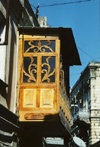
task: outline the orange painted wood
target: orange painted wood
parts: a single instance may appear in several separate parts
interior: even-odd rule
[[[18,77],[18,85],[17,104],[18,108],[19,116],[20,121],[45,121],[45,119],[50,118],[47,116],[53,115],[51,116],[58,114],[59,112],[59,69],[59,64],[60,58],[59,60],[60,46],[60,41],[58,37],[50,36],[38,36],[24,35],[20,35],[20,39],[19,58]],[[29,48],[26,52],[24,51],[25,45],[24,41],[45,41],[48,40],[46,41],[53,40],[55,41],[55,52],[51,51],[49,47],[50,52],[27,52],[31,49]],[[38,58],[37,59],[36,71],[37,77],[34,83],[29,82],[30,80],[29,81],[24,83],[23,80],[23,75],[29,76],[29,78],[32,78],[31,74],[25,71],[24,66],[23,68],[24,61],[27,56],[28,59],[29,57],[32,62],[29,66],[32,67],[34,63],[34,57]],[[50,77],[48,76],[53,76],[51,75],[55,74],[55,80],[54,82],[48,82],[44,83],[43,78],[44,77],[41,77],[42,67],[43,66],[42,59],[44,57],[46,58],[45,65],[49,67],[49,62],[52,58],[50,57],[54,57],[55,59],[55,70],[50,73],[49,72],[46,76],[45,73],[43,76],[45,75],[45,77],[44,79],[48,78],[47,82],[48,81],[50,80]],[[38,43],[38,47],[40,45],[41,48],[41,44]],[[44,68],[44,72],[48,72],[45,70]],[[29,43],[32,44],[32,42]],[[27,68],[30,69],[29,67]]]

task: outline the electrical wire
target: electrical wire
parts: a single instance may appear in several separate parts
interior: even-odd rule
[[[93,60],[94,60],[94,58],[81,48],[78,46],[78,49],[85,54],[90,58]]]
[[[38,7],[49,7],[61,5],[74,4],[79,3],[93,1],[91,0],[77,0],[79,1],[69,2],[59,3],[55,3],[48,5],[41,5]]]
[[[30,4],[32,8],[36,9],[36,7],[32,4]]]

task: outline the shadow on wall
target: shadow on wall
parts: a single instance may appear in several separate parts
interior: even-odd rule
[[[44,118],[44,121],[38,122],[40,121],[30,122],[32,121],[24,122],[19,122],[20,126],[19,139],[20,137],[19,141],[20,139],[19,146],[22,147],[36,147],[34,146],[38,147],[42,147],[43,137],[59,137],[66,138],[67,142],[68,145],[68,142],[70,137],[67,131],[66,132],[65,134],[65,129],[61,123],[60,119],[59,118],[59,114],[54,114],[56,115],[49,115]],[[66,146],[67,147],[67,145]]]
[[[0,79],[0,95],[6,99],[7,99],[7,94],[6,87],[7,87],[9,86]]]

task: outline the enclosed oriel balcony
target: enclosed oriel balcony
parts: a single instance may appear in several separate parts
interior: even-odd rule
[[[23,28],[19,27],[20,37],[19,57],[18,78],[18,86],[17,103],[19,115],[19,120],[22,122],[26,122],[30,121],[37,122],[43,121],[42,122],[50,120],[53,121],[55,120],[58,121],[60,117],[60,119],[63,125],[67,128],[70,124],[70,118],[69,95],[69,66],[74,65],[80,64],[80,60],[79,57],[71,29],[61,28]]]

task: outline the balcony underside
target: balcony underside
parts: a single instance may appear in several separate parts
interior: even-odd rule
[[[23,134],[25,130],[25,132],[31,132],[28,134],[32,134],[30,133],[34,134],[36,131],[38,135],[39,133],[39,136],[48,137],[65,137],[65,135],[67,139],[68,138],[70,137],[70,129],[68,125],[65,126],[67,126],[65,129],[65,127],[62,123],[59,117],[56,116],[56,119],[52,121],[36,122],[20,122],[21,134]],[[52,117],[51,115],[50,117]]]

